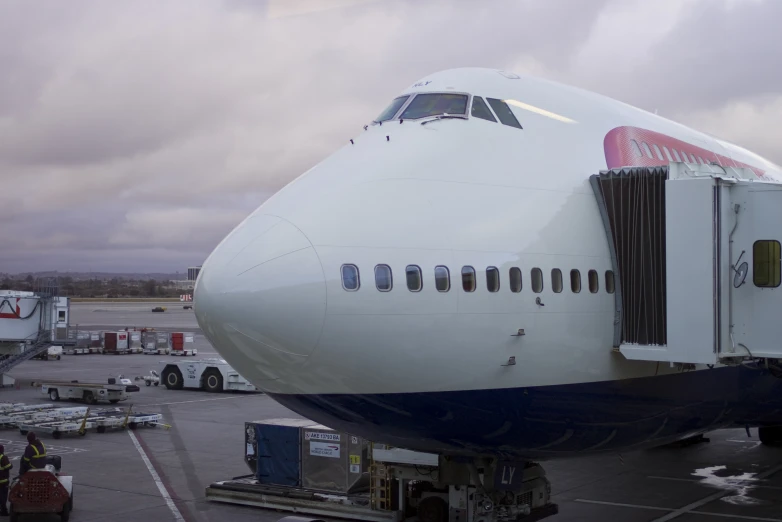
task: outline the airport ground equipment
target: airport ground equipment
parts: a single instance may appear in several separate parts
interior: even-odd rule
[[[31,469],[20,477],[15,477],[10,481],[8,498],[10,518],[11,522],[18,522],[20,515],[37,514],[58,514],[63,522],[68,522],[73,506],[73,476],[61,474],[61,458],[58,454],[47,457],[47,462],[42,469]]]
[[[50,346],[47,351],[42,352],[34,357],[32,359],[49,360],[60,360],[62,355],[63,355],[64,351],[62,346]]]
[[[246,391],[255,392],[259,390],[236,371],[224,359],[214,358],[195,360],[189,362],[181,361],[162,361],[160,373],[163,384],[169,389],[201,389],[212,392],[233,391]]]
[[[179,355],[183,356],[192,355],[197,355],[197,349],[194,348],[194,336],[192,333],[174,332],[171,335],[171,346],[170,355]]]
[[[162,413],[132,413],[132,405],[127,408],[113,407],[95,408],[86,406],[58,407],[51,403],[30,405],[22,403],[0,405],[0,427],[7,428],[17,428],[24,435],[29,431],[51,434],[55,439],[59,439],[63,434],[76,434],[84,436],[88,430],[95,429],[99,434],[111,429],[135,429],[140,426],[157,426],[170,427],[162,422]]]
[[[252,475],[214,483],[205,489],[207,500],[295,512],[298,516],[281,518],[278,522],[311,522],[317,520],[304,515],[368,521],[392,521],[415,520],[431,522],[532,522],[558,514],[558,505],[551,503],[550,484],[542,467],[536,463],[500,461],[495,459],[462,459],[377,445],[347,433],[338,432],[304,419],[273,419],[245,423],[245,462],[252,471]]]
[[[160,382],[160,377],[157,371],[155,369],[151,370],[149,375],[136,377],[135,380],[141,380],[145,381],[146,386],[150,386],[154,384],[154,386],[158,386]]]
[[[136,392],[141,390],[131,379],[127,378],[122,374],[119,374],[115,377],[109,377],[108,384],[119,384],[125,387],[125,391],[130,392]]]
[[[67,340],[67,328],[70,302],[68,298],[58,295],[59,289],[55,279],[44,279],[36,281],[32,293],[12,290],[0,290],[0,374],[4,374],[20,363],[47,351],[53,343],[62,344]]]
[[[107,401],[113,404],[118,402],[127,400],[129,397],[127,393],[126,385],[119,384],[89,383],[81,383],[77,381],[49,381],[41,383],[41,392],[49,397],[50,400],[55,401],[62,399],[73,399],[82,400],[88,404],[94,404],[100,401]]]
[[[689,370],[694,364],[724,365],[746,364],[782,376],[782,323],[776,315],[782,304],[782,247],[782,184],[761,179],[750,169],[686,163],[671,163],[667,166],[625,168],[603,171],[590,178],[605,228],[615,275],[615,325],[613,347],[627,359],[663,362]]]

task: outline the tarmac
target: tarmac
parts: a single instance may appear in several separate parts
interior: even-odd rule
[[[287,514],[205,501],[205,488],[213,482],[250,474],[243,460],[245,421],[298,416],[260,393],[212,393],[143,385],[140,390],[119,407],[133,405],[133,412],[160,412],[171,429],[144,427],[131,431],[88,432],[85,436],[64,435],[56,441],[48,434],[41,434],[50,454],[63,455],[62,472],[74,475],[74,506],[71,521],[137,522],[141,520],[200,522],[234,521],[275,522]],[[634,522],[696,522],[734,520],[782,522],[782,449],[761,446],[754,429],[749,438],[743,428],[709,433],[710,441],[685,447],[669,447],[623,454],[542,463],[552,484],[553,501],[559,504],[559,514],[545,520],[552,522],[601,522],[607,520]],[[172,355],[64,355],[60,361],[29,360],[11,371],[20,389],[0,388],[0,402],[46,403],[49,399],[28,382],[50,379],[106,382],[107,378],[121,373],[130,378],[145,375]],[[166,303],[165,313],[151,313],[155,303],[131,304],[75,303],[71,305],[71,322],[86,330],[134,326],[194,332],[198,358],[218,356],[199,331],[192,311],[184,311],[179,303]],[[26,440],[17,430],[0,430],[0,438],[13,462],[15,475]],[[48,521],[59,517],[28,517],[21,520]]]

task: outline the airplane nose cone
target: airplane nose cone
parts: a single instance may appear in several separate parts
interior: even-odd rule
[[[252,381],[284,379],[285,373],[303,364],[317,346],[325,319],[326,303],[326,288],[323,270],[314,248],[303,232],[282,217],[259,214],[250,217],[227,236],[210,255],[200,271],[194,294],[194,310],[199,326],[218,352],[228,363]]]

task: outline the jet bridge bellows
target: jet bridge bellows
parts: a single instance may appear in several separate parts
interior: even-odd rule
[[[738,357],[782,359],[782,324],[776,312],[782,308],[782,183],[762,181],[749,169],[672,162],[669,166],[626,168],[601,172],[590,179],[604,223],[616,279],[614,345],[628,359],[638,360],[714,364]]]

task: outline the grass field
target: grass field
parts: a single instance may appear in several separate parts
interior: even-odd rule
[[[180,302],[179,298],[136,298],[87,298],[73,297],[69,300],[74,303],[83,302],[91,302],[114,303],[143,303],[148,302],[152,303],[169,302]]]

